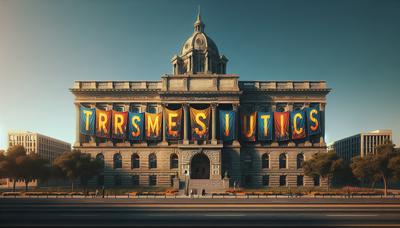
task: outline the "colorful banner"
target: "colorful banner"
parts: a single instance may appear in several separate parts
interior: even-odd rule
[[[112,138],[115,139],[125,139],[126,137],[126,133],[128,118],[128,112],[124,112],[112,111]]]
[[[257,128],[258,132],[257,139],[260,141],[268,141],[273,140],[273,113],[269,112],[258,112],[257,116],[258,130]]]
[[[144,113],[137,113],[129,112],[128,131],[128,135],[129,140],[133,140],[138,141],[143,140],[143,133]]]
[[[165,111],[165,115],[166,125],[164,130],[166,131],[166,136],[168,140],[177,140],[181,139],[182,119],[182,108],[181,108],[177,110],[172,110],[165,108],[164,111]]]
[[[210,108],[202,109],[204,110],[199,110],[192,108],[190,108],[191,129],[192,135],[192,139],[195,140],[207,140],[209,136],[209,132],[210,114]]]
[[[254,112],[250,113],[241,113],[241,138],[245,141],[252,142],[256,141],[256,124],[257,112]]]
[[[275,139],[278,141],[285,141],[289,140],[289,112],[274,112],[274,121],[275,135]]]
[[[317,135],[321,133],[321,127],[320,116],[320,112],[318,108],[314,107],[309,107],[311,108],[306,108],[307,120],[308,135],[310,136]]]
[[[305,119],[305,117],[306,119],[304,110],[295,110],[290,113],[291,121],[291,128],[292,138],[293,140],[302,139],[306,137]]]
[[[95,135],[95,127],[96,109],[94,108],[87,108],[83,106],[80,106],[80,133],[86,135]]]
[[[111,117],[111,110],[107,111],[96,109],[96,135],[97,137],[106,138],[110,138]]]
[[[224,141],[230,141],[235,139],[236,125],[236,112],[234,111],[229,111],[221,110],[219,111],[220,135],[220,139]]]
[[[146,135],[146,139],[151,140],[161,140],[161,131],[162,117],[162,113],[150,113],[146,112],[145,115],[145,125]]]

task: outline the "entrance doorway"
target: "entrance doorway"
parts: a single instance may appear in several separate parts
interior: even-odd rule
[[[209,179],[210,177],[210,161],[206,154],[200,153],[195,155],[194,155],[191,162],[191,168],[190,173],[191,179]]]

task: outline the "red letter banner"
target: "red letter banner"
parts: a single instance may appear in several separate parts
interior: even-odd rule
[[[241,113],[241,134],[242,138],[244,141],[253,142],[256,140],[256,121],[257,113],[255,112],[253,112],[248,114],[246,113]]]
[[[154,113],[147,113],[146,111],[145,116],[145,122],[146,138],[149,140],[160,140],[161,138],[161,129],[162,117],[162,113],[152,114]]]
[[[289,140],[289,112],[274,112],[274,121],[275,133],[275,137],[277,141],[284,141]]]
[[[210,117],[210,108],[202,109],[204,110],[199,110],[192,108],[190,108],[191,129],[192,133],[192,139],[195,140],[207,140],[208,138],[209,127]]]
[[[181,132],[182,108],[181,108],[177,110],[172,110],[165,108],[164,109],[165,113],[166,125],[166,129],[164,129],[166,132],[166,136],[168,140],[179,140],[181,137]]]
[[[115,139],[125,139],[126,137],[126,133],[128,116],[128,112],[124,112],[112,111],[112,138]]]
[[[99,137],[106,138],[110,138],[110,134],[111,116],[111,109],[110,111],[106,111],[98,109],[96,109],[96,136]]]

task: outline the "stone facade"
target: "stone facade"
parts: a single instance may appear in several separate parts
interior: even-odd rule
[[[197,155],[209,163],[209,181],[215,185],[222,183],[225,175],[229,177],[230,185],[236,184],[254,187],[267,186],[298,186],[298,179],[302,179],[304,186],[327,185],[324,181],[318,183],[303,175],[302,169],[296,166],[298,154],[302,154],[305,159],[309,159],[315,152],[326,152],[326,147],[323,135],[315,139],[300,143],[289,142],[285,143],[248,143],[235,140],[226,144],[218,138],[217,114],[219,109],[230,110],[276,111],[283,110],[287,111],[317,105],[324,114],[326,96],[330,90],[324,81],[239,81],[239,76],[234,74],[226,74],[227,57],[219,54],[216,44],[204,33],[204,26],[198,14],[193,33],[184,44],[180,54],[172,57],[173,73],[162,76],[160,81],[76,81],[70,90],[75,95],[76,117],[76,148],[94,156],[105,156],[104,184],[109,186],[120,185],[132,186],[136,185],[147,186],[151,185],[164,186],[172,186],[174,178],[183,181],[187,178],[186,174],[193,166],[193,157]],[[166,141],[165,132],[161,142],[137,142],[101,140],[79,134],[79,105],[110,110],[141,112],[160,112],[165,107],[183,107],[183,139],[176,141]],[[191,140],[189,126],[189,107],[211,107],[211,126],[209,139],[201,142]],[[122,155],[122,168],[114,168],[115,153]],[[283,169],[279,167],[279,157],[282,153],[286,155],[286,165]],[[157,168],[150,168],[150,154],[156,155]],[[268,168],[263,167],[262,155],[268,154]],[[139,155],[139,167],[133,165],[132,155]],[[178,157],[178,166],[171,166],[174,154]],[[97,184],[103,184],[102,176]],[[323,114],[322,119],[323,129],[325,119]]]

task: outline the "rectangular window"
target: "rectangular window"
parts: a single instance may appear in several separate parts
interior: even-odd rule
[[[262,185],[265,186],[269,186],[269,175],[263,175],[262,180]]]
[[[282,186],[286,186],[286,175],[281,175],[279,181],[279,185]]]
[[[114,185],[117,186],[121,186],[122,182],[121,177],[122,176],[116,175],[114,177]]]
[[[155,175],[150,175],[149,178],[149,186],[156,186],[157,184],[157,176]]]
[[[139,186],[139,175],[133,175],[132,178],[132,186]]]
[[[313,178],[314,186],[320,186],[320,176],[317,176]]]
[[[297,186],[304,186],[304,176],[302,175],[298,175],[297,178]]]

